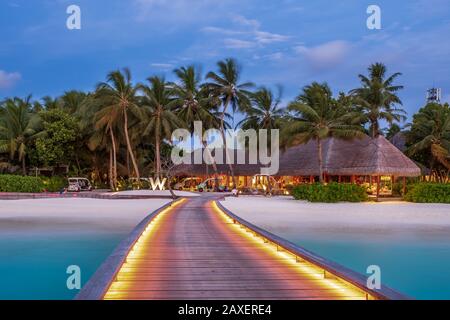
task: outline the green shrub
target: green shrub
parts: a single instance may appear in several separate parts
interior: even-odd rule
[[[418,183],[411,186],[405,197],[406,202],[407,201],[419,203],[450,203],[450,184],[434,183]]]
[[[41,179],[43,183],[44,187],[45,190],[49,192],[58,192],[62,189],[68,186],[67,178],[56,176],[48,178],[49,177],[42,177]]]
[[[22,176],[12,175],[0,175],[0,192],[14,192],[35,193],[43,191],[43,183],[41,179],[37,177]]]
[[[292,191],[293,197],[298,200],[306,200],[312,202],[317,202],[334,203],[343,201],[350,202],[359,202],[366,201],[368,198],[364,188],[355,184],[330,183],[326,185],[318,184],[304,184],[295,186]]]

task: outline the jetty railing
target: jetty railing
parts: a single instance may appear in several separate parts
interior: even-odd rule
[[[265,230],[241,218],[223,206],[219,201],[214,201],[217,208],[227,215],[234,223],[239,225],[255,235],[263,239],[267,243],[274,245],[278,251],[284,251],[290,254],[299,262],[306,262],[322,270],[324,278],[335,278],[365,293],[367,300],[373,299],[378,300],[410,300],[411,298],[382,284],[380,289],[372,289],[367,286],[367,277],[361,274],[334,262],[320,256],[289,241]]]

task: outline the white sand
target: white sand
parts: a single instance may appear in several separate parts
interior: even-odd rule
[[[114,193],[114,194],[135,195],[159,196],[171,196],[170,191],[168,190],[164,190],[162,191],[158,190],[154,191],[150,190],[131,190],[127,191],[122,191]],[[195,197],[199,196],[199,193],[195,193],[186,191],[182,191],[174,190],[174,192],[176,196],[185,197]]]
[[[33,231],[40,232],[48,230],[50,232],[60,231],[63,232],[76,232],[91,231],[128,233],[151,212],[169,202],[171,199],[125,200],[110,200],[75,198],[60,198],[58,199],[3,200],[0,200],[0,232]]]
[[[418,204],[402,202],[362,203],[342,203],[334,204],[312,203],[297,201],[289,197],[275,197],[271,198],[246,196],[242,196],[238,198],[227,198],[221,203],[229,210],[250,222],[277,234],[292,233],[308,233],[317,232],[343,234],[347,232],[358,233],[397,234],[403,232],[426,234],[450,234],[450,205],[444,204]]]

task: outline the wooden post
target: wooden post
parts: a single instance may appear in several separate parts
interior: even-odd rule
[[[355,175],[352,175],[351,178],[351,183],[354,184],[355,182]]]
[[[311,174],[310,178],[310,182],[311,184],[314,183],[314,178]]]
[[[376,181],[377,179],[377,183],[376,198],[378,202],[380,191],[380,177],[378,174]]]
[[[341,176],[339,174],[338,178],[338,182],[341,183]]]

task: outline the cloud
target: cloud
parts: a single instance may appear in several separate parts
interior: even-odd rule
[[[174,68],[174,66],[173,64],[165,63],[153,63],[152,62],[151,67],[158,69],[165,70],[169,70]]]
[[[226,48],[237,49],[241,49],[252,48],[256,46],[256,43],[251,41],[247,41],[238,39],[227,38],[229,39],[225,39],[224,42]]]
[[[17,72],[8,73],[8,72],[1,70],[0,71],[0,89],[8,89],[12,87],[20,80],[21,80],[21,74]]]
[[[314,47],[298,46],[294,48],[295,52],[301,55],[306,58],[306,59],[314,69],[325,69],[337,65],[345,59],[351,48],[351,44],[348,42],[340,40],[335,40]]]
[[[285,42],[289,40],[289,36],[279,34],[261,30],[261,24],[258,20],[252,19],[248,19],[243,16],[232,16],[232,21],[235,27],[229,29],[212,26],[205,27],[200,30],[206,33],[215,33],[234,37],[232,38],[227,38],[223,41],[226,48],[239,49],[246,49],[258,47],[263,47],[275,43]]]

